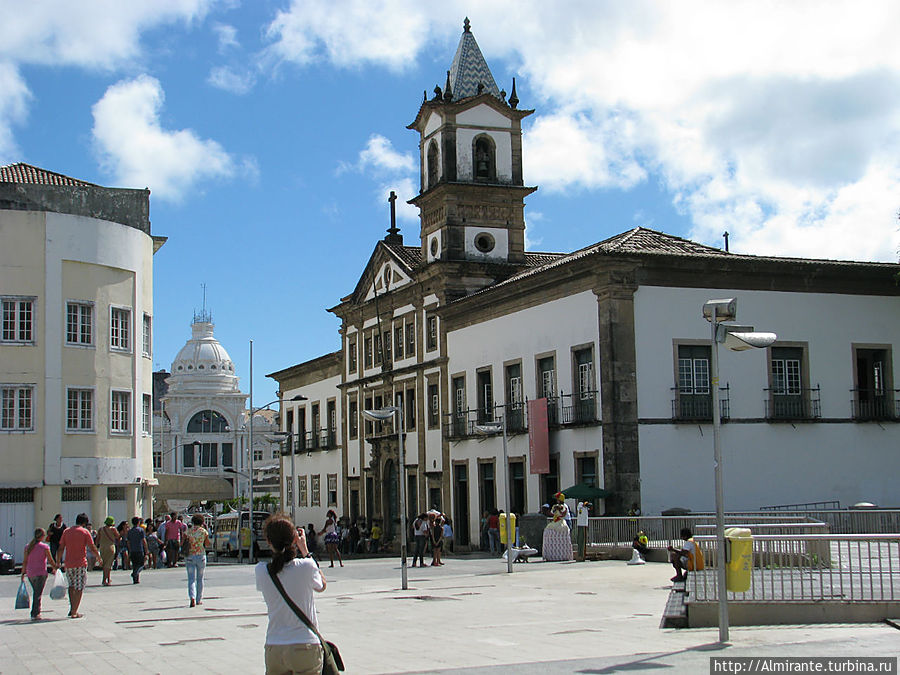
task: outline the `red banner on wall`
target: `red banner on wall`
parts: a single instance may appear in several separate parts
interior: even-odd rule
[[[530,474],[549,474],[549,442],[548,421],[547,398],[541,398],[528,401],[528,419],[530,463]]]

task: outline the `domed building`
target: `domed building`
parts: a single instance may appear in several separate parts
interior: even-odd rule
[[[193,317],[191,337],[173,360],[170,374],[159,373],[159,388],[155,397],[158,433],[154,439],[154,469],[157,474],[226,478],[234,487],[232,496],[247,495],[246,480],[236,471],[246,473],[249,462],[247,450],[247,413],[245,407],[248,394],[241,392],[233,361],[226,350],[214,336],[214,326],[210,314],[204,310]],[[266,439],[265,435],[278,429],[275,419],[266,417],[267,410],[254,415],[254,431],[255,461],[271,460],[277,446]]]

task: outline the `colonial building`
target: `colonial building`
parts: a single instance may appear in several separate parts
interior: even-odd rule
[[[80,511],[88,513],[96,524],[111,514],[116,520],[150,512],[153,481],[151,431],[153,288],[153,255],[166,240],[150,234],[149,190],[107,188],[22,163],[0,167],[0,300],[2,304],[2,333],[0,337],[0,511],[0,548],[20,552],[33,535],[34,526],[46,526],[58,511],[70,525]]]
[[[170,372],[157,373],[158,404],[154,429],[154,466],[163,487],[178,486],[172,493],[191,501],[248,496],[249,448],[248,412],[245,408],[248,395],[240,391],[234,364],[226,350],[216,338],[211,314],[205,308],[193,317],[191,337],[175,357]],[[278,447],[268,437],[278,426],[275,412],[266,410],[256,412],[253,420],[254,472],[277,465]],[[184,479],[200,477],[227,480],[231,485],[223,495],[221,481],[208,482]],[[170,474],[181,477],[170,481],[162,477]]]
[[[890,478],[900,470],[900,414],[892,352],[900,339],[900,290],[894,281],[898,265],[738,255],[641,227],[571,253],[535,253],[524,250],[524,199],[536,189],[523,184],[521,120],[533,111],[519,109],[514,82],[509,96],[498,88],[467,23],[444,85],[422,104],[410,128],[420,134],[420,194],[411,201],[421,210],[419,241],[406,246],[393,218],[386,237],[378,242],[353,291],[330,310],[341,320],[341,351],[274,373],[284,400],[302,393],[309,401],[284,403],[283,425],[301,443],[283,468],[284,488],[303,522],[321,520],[328,505],[349,516],[381,519],[389,532],[398,520],[399,478],[406,482],[409,516],[435,506],[453,517],[458,545],[478,545],[480,514],[505,504],[508,485],[514,512],[535,512],[559,489],[581,482],[607,490],[600,511],[619,515],[636,506],[649,514],[673,507],[713,509],[711,341],[700,307],[711,298],[737,297],[740,320],[779,335],[772,347],[738,355],[722,350],[720,383],[727,508],[746,509],[775,504],[824,501],[899,503],[900,491]],[[550,454],[539,474],[529,453],[529,430],[545,429]],[[503,464],[502,439],[478,434],[478,425],[504,419],[508,432],[508,467]],[[395,407],[393,422],[371,422],[362,412]],[[545,400],[546,425],[528,416],[528,401]],[[395,425],[402,419],[403,462]]]

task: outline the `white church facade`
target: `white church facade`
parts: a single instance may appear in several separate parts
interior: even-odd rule
[[[301,522],[322,523],[328,507],[352,518],[380,519],[390,533],[399,519],[398,480],[405,480],[409,517],[435,506],[452,517],[457,545],[478,547],[481,513],[504,505],[508,485],[514,512],[535,512],[558,490],[581,482],[607,491],[598,508],[621,515],[636,507],[649,515],[675,506],[704,512],[713,509],[711,342],[700,307],[711,298],[737,297],[739,321],[779,335],[769,348],[742,353],[719,352],[727,509],[740,510],[769,505],[833,500],[898,505],[900,493],[893,478],[900,470],[900,395],[893,351],[900,346],[900,289],[895,282],[899,265],[739,255],[641,227],[571,253],[536,253],[525,250],[525,198],[537,188],[525,186],[522,170],[521,120],[534,111],[519,109],[514,82],[509,96],[498,88],[467,24],[444,86],[423,102],[410,128],[420,134],[420,194],[410,201],[421,209],[419,242],[406,246],[393,220],[351,292],[330,310],[341,320],[339,351],[272,373],[285,402],[301,394],[308,400],[283,403],[281,424],[293,437],[293,451],[282,460],[284,502]],[[528,403],[546,398],[549,465],[543,473],[531,473]],[[395,422],[371,422],[361,413],[390,406],[402,410],[405,461],[401,464]],[[507,424],[509,463],[504,466],[501,438],[476,434],[477,425],[503,418]]]

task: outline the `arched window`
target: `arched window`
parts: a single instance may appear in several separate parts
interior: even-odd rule
[[[433,187],[438,183],[440,176],[439,154],[436,142],[432,140],[429,145],[427,156],[427,171],[428,183],[427,187]]]
[[[195,414],[190,420],[187,426],[187,433],[216,433],[225,432],[228,425],[227,421],[223,415],[216,411],[210,410],[205,410]]]
[[[495,147],[492,139],[486,135],[481,135],[475,138],[473,145],[473,176],[475,180],[488,181],[495,180],[496,175],[495,164]]]

